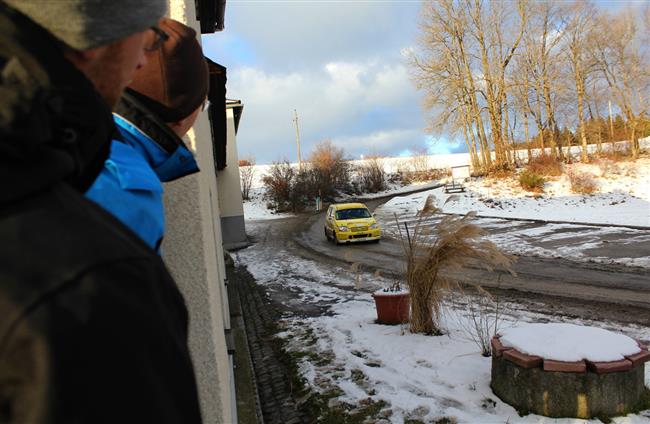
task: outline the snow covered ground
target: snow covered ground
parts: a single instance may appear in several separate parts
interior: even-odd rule
[[[416,212],[422,208],[427,197],[432,195],[443,213],[463,214],[475,210],[481,219],[476,222],[490,232],[488,238],[509,253],[545,257],[561,257],[573,260],[612,263],[650,268],[650,253],[639,255],[639,251],[631,252],[626,249],[613,250],[604,256],[597,252],[611,242],[621,246],[650,243],[650,158],[643,158],[633,162],[624,162],[608,168],[612,172],[608,177],[598,178],[599,192],[592,195],[577,195],[572,193],[566,174],[548,182],[543,196],[535,197],[521,189],[515,177],[498,180],[485,179],[467,182],[465,193],[447,194],[440,188],[404,196],[397,196],[377,208],[375,213],[386,235],[397,237],[395,215],[402,222],[414,223]],[[574,170],[596,174],[599,170],[597,165],[570,164]],[[534,225],[524,220],[537,220],[553,222],[546,225]],[[436,223],[434,218],[429,225]],[[621,228],[615,226],[631,226]]]
[[[579,195],[571,192],[569,178],[565,175],[549,179],[541,196],[536,196],[521,189],[516,177],[496,180],[487,178],[474,180],[466,184],[467,191],[445,206],[444,212],[463,213],[472,210],[483,216],[529,219],[541,219],[553,221],[640,226],[650,227],[650,158],[644,158],[634,162],[623,162],[615,163],[604,161],[598,164],[577,164],[567,165],[567,169],[593,175],[598,187],[594,195]],[[257,165],[255,169],[250,201],[243,203],[246,220],[272,219],[288,215],[274,213],[266,208],[262,179],[269,171],[271,165]],[[441,189],[429,193],[395,198],[385,206],[387,212],[412,213],[419,207],[428,194],[436,196],[442,204],[448,197]],[[432,168],[445,168],[469,163],[468,154],[426,156],[427,165]],[[384,158],[382,162],[386,171],[390,173],[409,168],[409,158]],[[421,184],[402,186],[393,184],[386,192],[362,196],[368,198],[404,193],[426,187]],[[650,137],[640,140],[641,146],[650,147]],[[574,155],[579,151],[574,147]]]
[[[428,195],[433,195],[442,206],[451,196],[451,200],[442,207],[444,212],[463,214],[473,210],[480,216],[601,224],[607,224],[650,227],[650,158],[644,158],[637,161],[618,163],[616,172],[598,179],[601,171],[597,165],[585,164],[567,165],[570,169],[592,174],[598,183],[598,192],[591,195],[580,195],[571,192],[570,183],[566,175],[554,178],[547,182],[544,193],[540,195],[535,195],[524,190],[520,186],[516,177],[510,177],[498,180],[485,178],[468,182],[464,193],[452,194],[445,194],[442,188],[410,196],[396,197],[383,206],[390,212],[413,214],[420,208]]]
[[[514,409],[497,398],[489,388],[491,359],[480,355],[480,349],[468,336],[468,306],[477,300],[471,295],[451,298],[445,305],[443,319],[447,334],[436,337],[411,334],[406,326],[383,326],[375,323],[376,313],[370,293],[393,283],[385,278],[296,257],[289,251],[261,242],[236,253],[236,262],[247,267],[256,279],[270,294],[281,293],[288,310],[313,304],[328,311],[324,314],[287,313],[281,324],[287,348],[301,357],[300,372],[314,391],[331,396],[330,407],[347,404],[354,410],[374,402],[383,402],[380,411],[373,418],[376,423],[401,423],[408,419],[431,423],[445,418],[458,423],[537,423],[570,424],[600,422],[569,419],[551,419],[535,415],[520,417]],[[584,196],[571,193],[566,175],[547,181],[543,195],[535,197],[521,190],[515,178],[500,180],[474,180],[467,183],[467,190],[443,206],[444,213],[462,213],[475,210],[481,218],[479,223],[490,231],[490,239],[509,252],[650,267],[650,255],[629,258],[623,251],[620,257],[599,257],[593,251],[620,238],[640,243],[650,243],[650,231],[628,227],[650,227],[650,159],[646,157],[634,162],[568,165],[575,171],[592,173],[598,183],[597,194]],[[629,324],[576,319],[551,313],[547,314],[529,312],[526,305],[501,302],[500,329],[514,328],[524,323],[554,322],[599,327],[650,343],[650,328]],[[433,195],[441,206],[449,197],[441,188],[403,196],[398,193],[423,187],[393,187],[387,194],[399,195],[376,210],[376,215],[389,235],[395,233],[394,214],[404,221],[412,221],[428,195]],[[287,216],[272,214],[266,207],[260,179],[269,166],[258,166],[252,192],[253,201],[244,204],[248,231],[254,233],[267,224],[253,221]],[[467,164],[467,154],[428,158],[433,167]],[[612,422],[624,424],[650,423],[650,409],[637,414],[616,418]],[[404,165],[404,159],[385,160],[386,170],[393,171]],[[559,221],[546,225],[507,219]],[[645,372],[645,384],[650,388],[650,364]],[[641,144],[650,145],[649,137]]]
[[[302,316],[298,314],[287,314],[281,324],[284,329],[282,335],[290,351],[301,354],[300,371],[312,389],[320,393],[333,395],[329,406],[348,404],[354,409],[372,402],[385,402],[372,423],[402,423],[407,419],[429,422],[445,418],[457,423],[538,423],[571,424],[600,421],[595,420],[551,419],[535,415],[520,417],[514,409],[497,398],[490,389],[490,358],[481,356],[479,348],[470,340],[465,330],[469,323],[467,303],[475,300],[470,296],[453,298],[446,304],[443,320],[447,335],[434,337],[411,334],[406,326],[387,326],[375,324],[376,312],[370,293],[393,282],[362,271],[357,279],[351,270],[296,257],[290,252],[260,243],[236,253],[236,262],[247,267],[259,283],[270,293],[292,293],[286,300],[288,306],[309,304],[326,305],[329,313],[319,316]],[[646,342],[650,342],[650,329],[640,326],[588,321],[560,316],[528,312],[525,305],[502,302],[500,328],[505,329],[522,324],[549,321],[594,326],[621,333]],[[613,423],[650,423],[650,410],[638,414],[615,418]],[[249,223],[249,230],[255,233],[265,223]],[[650,366],[646,366],[646,385],[650,387]]]

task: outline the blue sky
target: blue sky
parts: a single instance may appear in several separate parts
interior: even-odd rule
[[[295,162],[297,153],[293,117],[294,109],[298,110],[303,156],[307,156],[316,143],[326,139],[343,148],[349,157],[357,158],[361,155],[378,154],[396,156],[414,149],[430,148],[432,152],[444,153],[462,150],[464,145],[451,142],[444,137],[433,137],[424,133],[425,117],[421,107],[421,96],[413,87],[402,51],[415,45],[420,1],[306,1],[228,0],[224,32],[202,37],[206,56],[228,68],[228,98],[243,100],[244,110],[238,133],[239,157],[254,156],[258,164],[287,159]],[[599,5],[607,9],[620,8],[621,1],[599,1]]]

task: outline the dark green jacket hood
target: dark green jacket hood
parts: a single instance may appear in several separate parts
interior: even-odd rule
[[[110,109],[93,87],[92,83],[64,57],[61,44],[46,31],[0,1],[0,205],[3,206],[29,197],[64,181],[79,191],[85,191],[98,175],[108,154],[111,136],[115,132]]]

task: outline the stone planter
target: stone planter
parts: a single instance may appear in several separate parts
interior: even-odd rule
[[[504,347],[499,338],[492,338],[492,372],[491,387],[495,394],[505,402],[516,408],[521,414],[532,413],[555,418],[570,417],[587,419],[594,418],[605,419],[639,411],[650,407],[650,394],[644,383],[644,363],[650,360],[650,353],[646,347],[641,346],[641,353],[627,356],[622,360],[610,362],[593,362],[587,361],[567,362],[551,360],[522,353],[515,349]]]
[[[409,292],[405,291],[395,292],[385,292],[381,290],[373,293],[372,296],[375,301],[377,312],[377,323],[393,325],[405,323],[409,321],[410,303]]]

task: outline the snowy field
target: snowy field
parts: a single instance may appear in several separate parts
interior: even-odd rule
[[[606,257],[590,254],[609,243],[627,245],[650,242],[650,158],[643,158],[633,162],[623,162],[618,164],[607,177],[598,178],[598,193],[591,195],[578,195],[571,192],[567,176],[563,175],[549,181],[542,196],[536,197],[521,189],[515,177],[497,180],[484,179],[467,182],[465,193],[447,194],[440,188],[404,196],[397,196],[377,208],[375,213],[387,236],[397,237],[396,217],[402,222],[414,223],[417,211],[421,210],[427,197],[432,195],[444,213],[463,214],[476,210],[479,219],[477,223],[490,232],[489,239],[509,253],[543,257],[560,257],[573,260],[612,263],[650,268],[650,253],[642,256],[626,256],[628,250],[622,249]],[[573,164],[571,168],[580,172],[589,172],[596,176],[600,168],[596,165]],[[546,226],[532,225],[527,220],[539,220],[549,222]]]
[[[535,195],[522,189],[516,177],[497,179],[483,178],[465,183],[466,192],[457,194],[445,194],[442,188],[406,197],[396,197],[383,206],[391,212],[414,214],[422,205],[424,200],[430,194],[436,198],[439,205],[443,205],[451,197],[450,201],[444,205],[443,211],[451,213],[465,213],[476,210],[478,216],[555,221],[632,226],[650,227],[650,158],[643,158],[633,162],[622,162],[617,164],[616,169],[602,177],[599,165],[581,164],[566,165],[569,170],[592,174],[598,185],[597,192],[591,195],[572,194],[570,183],[567,176],[549,177],[542,195]]]
[[[597,183],[597,192],[592,195],[579,195],[571,192],[569,180],[566,174],[559,177],[549,177],[542,196],[536,196],[521,189],[516,177],[496,180],[488,178],[475,179],[467,183],[467,191],[445,206],[444,211],[452,213],[465,213],[471,210],[476,211],[479,216],[545,220],[567,222],[623,225],[650,227],[650,158],[643,158],[634,162],[611,163],[606,161],[600,164],[569,164],[566,169],[591,174]],[[244,203],[244,212],[247,220],[271,219],[288,215],[272,213],[267,207],[263,195],[262,176],[268,173],[271,165],[257,165],[255,171],[251,194],[252,200]],[[451,154],[425,157],[430,168],[442,168],[469,164],[468,154]],[[387,204],[387,212],[414,213],[426,195],[397,198]],[[387,173],[392,173],[402,169],[409,169],[409,158],[384,158],[382,162]],[[419,184],[406,186],[393,185],[385,192],[362,196],[369,198],[403,193],[427,187]],[[442,203],[448,198],[440,189],[431,193]],[[640,141],[641,146],[650,148],[650,136]],[[573,146],[572,153],[575,157],[580,151]],[[524,155],[526,151],[520,151],[519,155]],[[362,161],[352,161],[356,165]]]
[[[288,313],[281,324],[288,349],[302,357],[299,370],[313,390],[332,397],[329,406],[347,405],[354,409],[379,401],[380,411],[368,422],[383,423],[402,423],[407,419],[429,422],[445,418],[457,423],[547,423],[560,424],[595,423],[599,420],[551,419],[535,415],[520,417],[514,409],[497,398],[489,388],[491,360],[480,355],[480,350],[469,338],[465,329],[468,325],[467,302],[472,302],[472,296],[458,297],[447,302],[443,318],[447,334],[435,337],[411,334],[405,326],[387,326],[375,324],[376,312],[370,292],[389,285],[391,281],[362,272],[358,281],[350,270],[295,257],[288,251],[268,247],[261,243],[236,253],[236,263],[246,266],[256,279],[269,292],[292,293],[287,304],[315,304],[330,307],[327,316],[307,317]],[[639,326],[587,321],[555,315],[545,315],[528,312],[525,305],[501,302],[502,312],[499,329],[513,328],[525,323],[556,322],[594,326],[621,333],[646,342],[650,342],[650,329]],[[650,422],[650,409],[639,414],[616,418],[612,422],[633,424]],[[256,232],[265,223],[249,223],[249,230]],[[650,387],[650,367],[646,366],[646,385]]]

